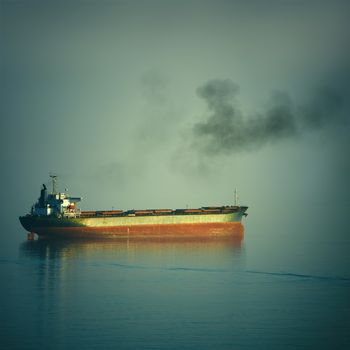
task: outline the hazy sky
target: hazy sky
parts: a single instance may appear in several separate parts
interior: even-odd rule
[[[295,202],[322,207],[330,202],[349,206],[349,42],[349,1],[331,0],[189,1],[171,0],[155,1],[9,1],[1,0],[1,182],[9,199],[3,210],[17,216],[28,210],[38,196],[41,183],[45,182],[50,171],[61,175],[61,188],[68,187],[72,195],[84,196],[83,209],[202,206],[232,203],[234,187],[239,189],[241,201],[248,206],[253,217],[267,217],[269,208],[295,208]]]

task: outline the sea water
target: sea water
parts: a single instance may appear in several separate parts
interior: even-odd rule
[[[336,234],[339,227],[330,232],[329,226],[288,225],[274,221],[260,226],[247,216],[244,240],[201,239],[180,241],[176,240],[34,241],[25,241],[26,234],[16,221],[9,220],[3,233],[0,254],[1,291],[0,336],[0,347],[4,349],[345,349],[350,348],[350,300],[349,241]]]

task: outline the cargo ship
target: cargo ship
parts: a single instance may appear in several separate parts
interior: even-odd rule
[[[40,238],[95,238],[130,237],[151,237],[156,238],[169,237],[215,237],[220,236],[231,237],[243,236],[243,226],[241,222],[243,216],[247,216],[248,206],[239,206],[237,193],[235,189],[235,203],[231,206],[209,206],[193,209],[164,209],[124,210],[82,211],[77,207],[81,197],[72,197],[66,192],[58,192],[57,187],[57,175],[51,175],[52,185],[52,190],[49,194],[45,183],[40,192],[40,197],[32,207],[30,213],[19,217],[21,224],[28,232],[28,239],[34,239],[35,234]]]

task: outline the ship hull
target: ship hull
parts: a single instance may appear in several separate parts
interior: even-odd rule
[[[20,217],[21,224],[26,230],[32,233],[36,233],[40,238],[97,238],[101,237],[105,238],[130,237],[178,237],[221,236],[243,237],[243,226],[240,221],[245,210],[223,214],[201,215],[173,215],[151,216],[96,217],[92,218],[62,218],[33,216],[29,215]]]
[[[128,227],[122,226],[96,227],[63,227],[37,228],[35,233],[41,238],[118,238],[123,238],[134,237],[143,238],[150,237],[155,238],[166,237],[170,238],[177,237],[197,237],[204,236],[221,237],[226,236],[243,237],[244,230],[242,223],[215,223],[213,224],[179,224],[173,225],[169,224],[157,225],[136,225]]]

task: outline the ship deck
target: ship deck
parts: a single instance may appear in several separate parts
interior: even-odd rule
[[[158,216],[167,215],[165,216],[174,215],[197,215],[220,214],[224,214],[233,213],[241,211],[244,212],[248,207],[236,206],[222,206],[220,207],[203,207],[196,209],[151,209],[137,210],[133,209],[124,211],[122,210],[93,211],[81,211],[80,217],[84,218],[107,217],[119,217],[142,216]]]

